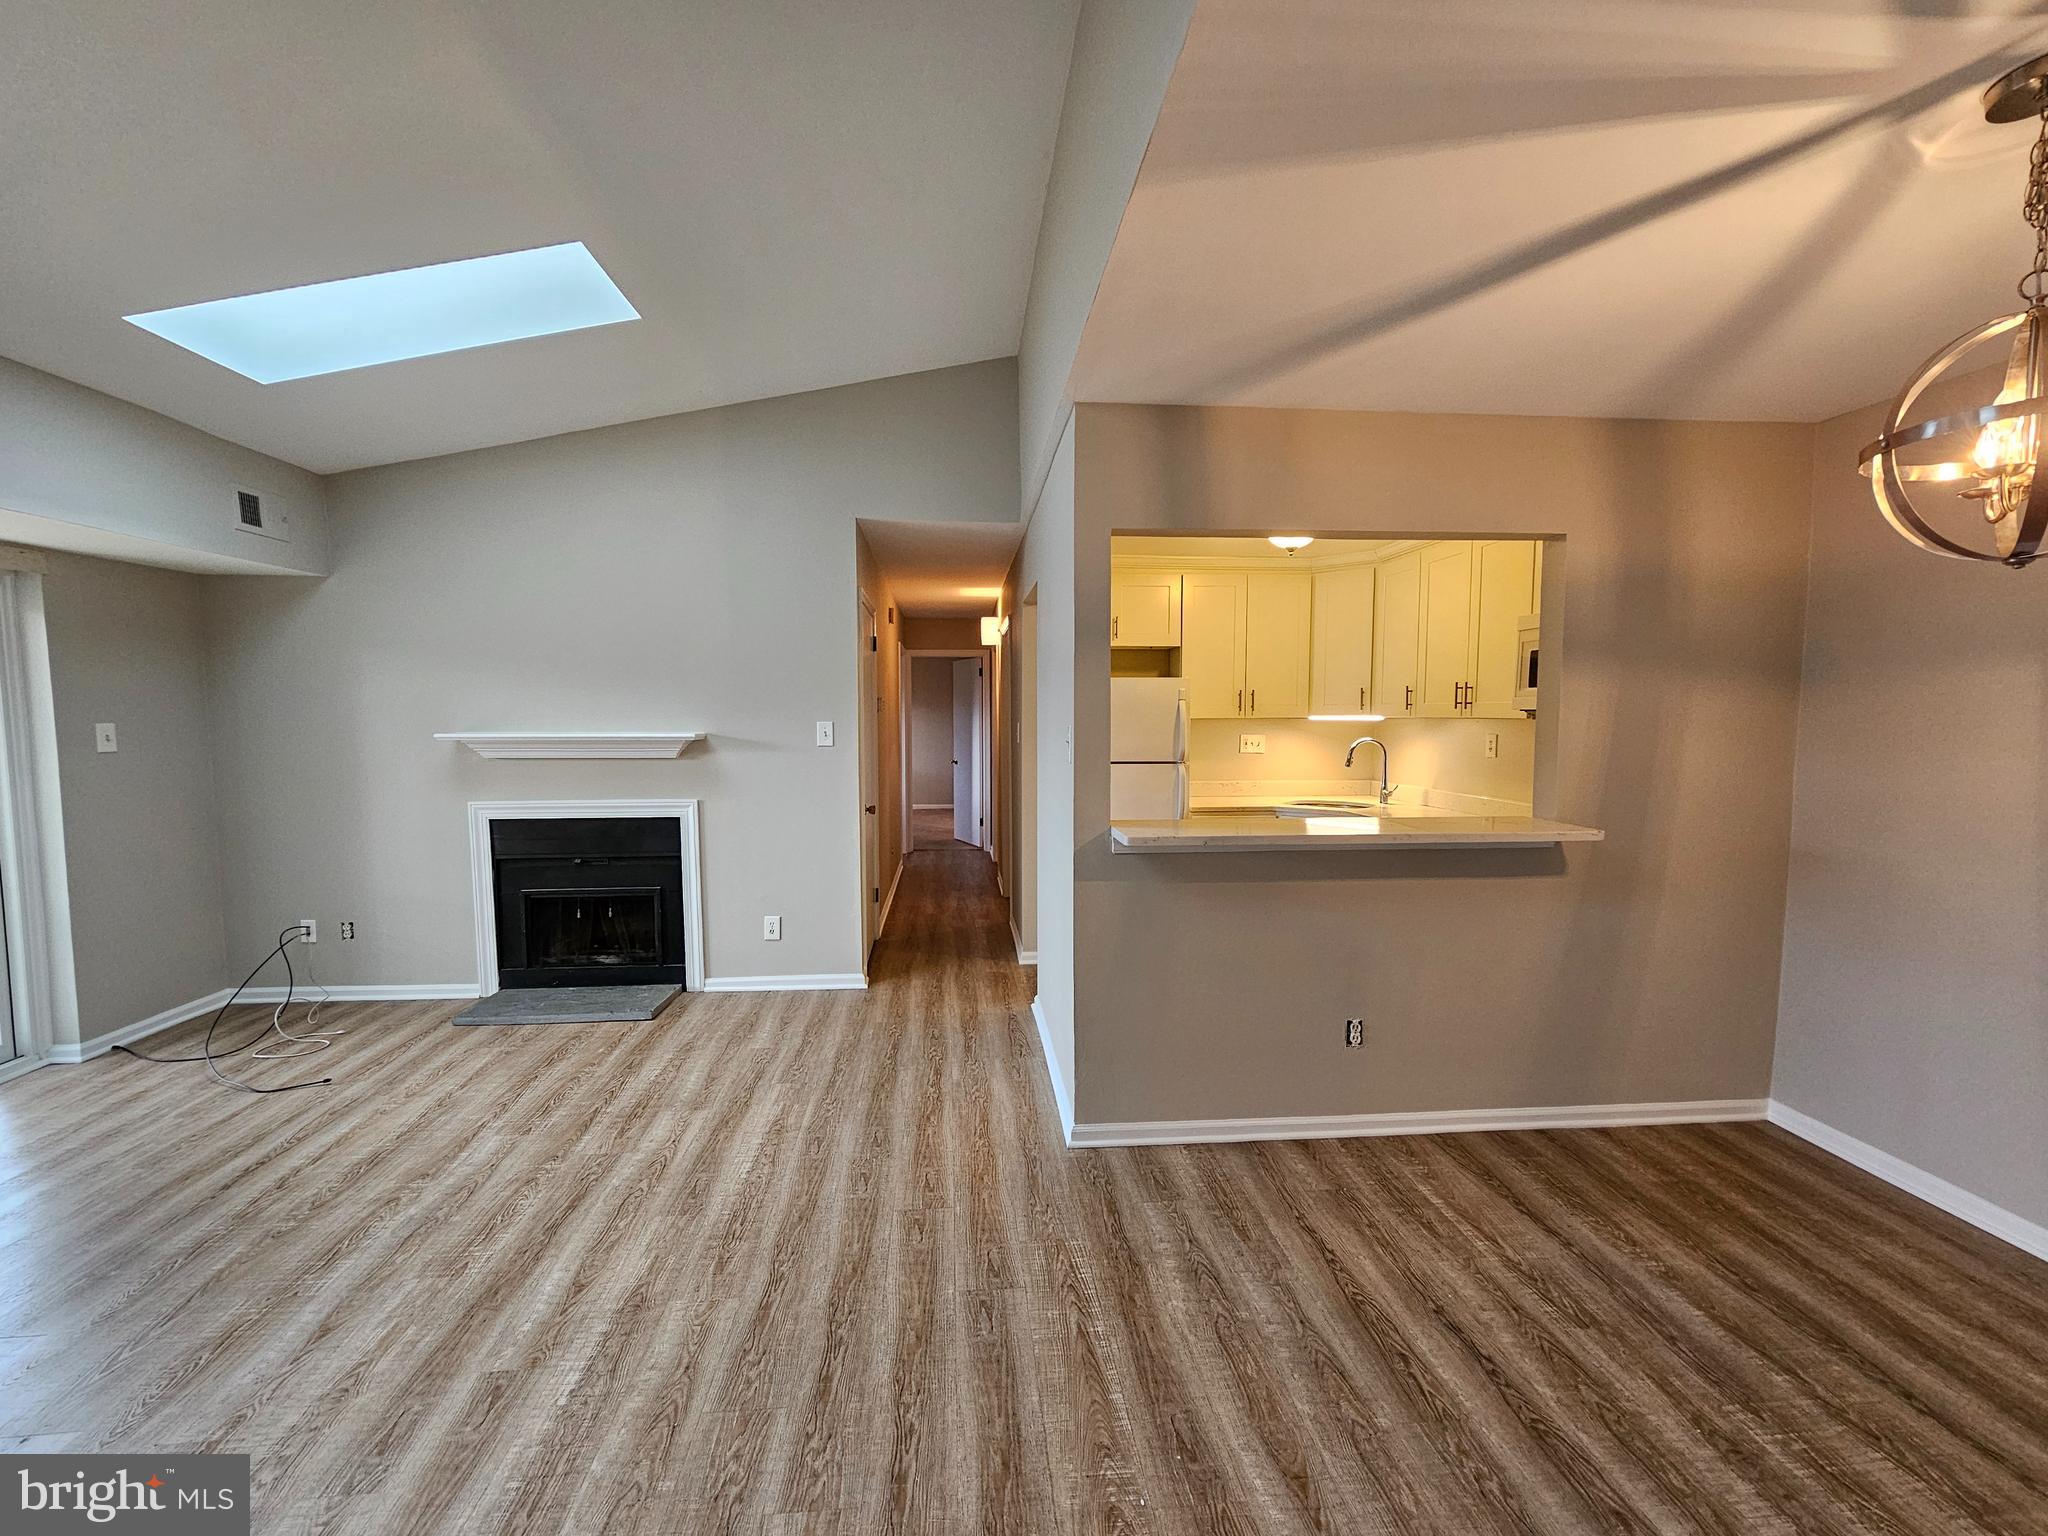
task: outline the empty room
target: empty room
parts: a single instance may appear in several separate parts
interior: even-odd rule
[[[283,1533],[1742,1533],[2048,1533],[2048,813],[2038,801],[2048,709],[2048,498],[2048,12],[2021,2],[846,0],[828,5],[0,1],[0,1529]]]

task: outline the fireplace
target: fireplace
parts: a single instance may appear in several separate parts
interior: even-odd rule
[[[679,821],[664,817],[573,818],[498,818],[489,822],[498,982],[506,988],[656,983],[686,984],[681,835]]]

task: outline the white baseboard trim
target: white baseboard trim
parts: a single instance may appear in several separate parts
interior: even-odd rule
[[[472,983],[366,984],[357,985],[300,983],[293,987],[291,995],[295,1001],[316,1001],[324,990],[327,1000],[336,1003],[382,1001],[464,1000],[480,997],[479,985]],[[286,999],[286,988],[278,985],[245,988],[238,1002],[252,1004],[275,1004]]]
[[[1349,1115],[1140,1122],[1110,1122],[1074,1125],[1068,1142],[1074,1147],[1100,1147],[1269,1140],[1315,1139],[1508,1130],[1585,1128],[1759,1120],[1766,1117],[1766,1099],[1726,1100],[1355,1114]]]
[[[45,1060],[55,1064],[78,1064],[105,1054],[118,1045],[125,1045],[175,1025],[217,1010],[227,1001],[231,991],[224,988],[212,994],[178,1005],[137,1021],[74,1043],[56,1043],[52,1045]]]
[[[923,803],[913,802],[912,810],[950,810],[954,808],[952,802],[938,803]]]
[[[1030,1011],[1036,1024],[1049,1079],[1060,1119],[1063,1138],[1068,1146],[1075,1145],[1075,1126],[1071,1100],[1061,1076],[1048,1022],[1038,997],[1034,996],[1030,1006]]]
[[[859,973],[820,973],[805,975],[786,975],[711,977],[706,979],[703,990],[707,992],[745,992],[847,990],[865,990],[868,984],[866,978]]]
[[[1039,962],[1038,951],[1028,951],[1019,949],[1016,954],[1017,964],[1025,966],[1036,966]]]
[[[874,936],[878,940],[885,931],[889,914],[893,908],[894,899],[898,892],[907,861],[900,860],[890,885],[884,897],[874,931]]]
[[[1902,1190],[2034,1256],[2048,1261],[2048,1227],[2034,1222],[1858,1138],[1772,1099],[1767,1103],[1770,1122]]]

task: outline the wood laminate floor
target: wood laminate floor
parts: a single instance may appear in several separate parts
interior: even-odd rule
[[[260,1532],[1393,1532],[1931,1532],[2048,1531],[2048,1269],[1762,1125],[1074,1152],[1061,1149],[1020,972],[980,853],[914,855],[867,993],[689,996],[654,1024],[454,1030],[455,1003],[343,1007],[332,1089],[257,1099],[212,1086],[203,1070],[109,1057],[0,1086],[0,1431],[11,1448],[248,1451]]]
[[[911,815],[912,845],[915,850],[952,851],[974,846],[954,837],[954,813],[951,807],[941,808],[912,808]]]

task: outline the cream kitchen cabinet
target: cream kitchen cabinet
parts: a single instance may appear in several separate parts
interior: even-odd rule
[[[1523,718],[1513,699],[1517,690],[1519,625],[1522,618],[1536,612],[1537,544],[1526,540],[1499,540],[1473,545],[1472,606],[1469,673],[1464,714],[1474,718]]]
[[[1182,580],[1181,635],[1182,672],[1191,718],[1237,718],[1245,713],[1247,577],[1244,573],[1190,572]]]
[[[1312,590],[1309,572],[1188,572],[1183,579],[1181,663],[1192,718],[1302,718],[1309,712]]]
[[[1374,596],[1372,678],[1371,693],[1372,711],[1394,719],[1414,715],[1418,679],[1421,563],[1419,553],[1407,553],[1373,567]]]
[[[1253,572],[1246,579],[1245,715],[1256,718],[1304,718],[1310,711],[1312,577],[1308,571],[1294,572]]]
[[[1372,685],[1375,573],[1370,565],[1315,572],[1312,581],[1312,614],[1310,711],[1317,714],[1350,714],[1367,712]]]
[[[1462,717],[1471,676],[1471,635],[1473,612],[1473,546],[1460,540],[1429,545],[1420,551],[1418,673],[1415,714],[1424,718]]]
[[[1494,540],[1473,542],[1450,541],[1427,546],[1419,552],[1415,714],[1435,718],[1521,718],[1515,703],[1519,620],[1535,611],[1536,545],[1528,540]]]
[[[1176,573],[1144,571],[1112,571],[1112,647],[1171,648],[1182,644],[1182,577]]]

